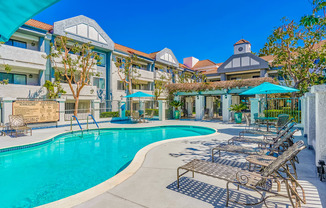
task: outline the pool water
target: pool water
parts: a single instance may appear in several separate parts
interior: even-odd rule
[[[162,127],[110,129],[102,129],[99,134],[98,130],[85,132],[81,138],[81,132],[65,134],[57,137],[53,141],[43,145],[24,149],[0,153],[0,207],[32,207],[52,202],[72,195],[90,188],[112,177],[124,169],[132,160],[137,152],[146,145],[162,140],[182,137],[206,135],[214,133],[213,129],[201,127],[183,126],[162,126]]]

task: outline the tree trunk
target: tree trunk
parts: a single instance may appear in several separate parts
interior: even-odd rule
[[[78,113],[79,99],[79,94],[75,99],[75,105],[74,112],[74,116],[76,116],[77,118]]]

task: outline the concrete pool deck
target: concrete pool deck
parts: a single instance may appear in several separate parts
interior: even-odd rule
[[[187,175],[181,179],[181,184],[180,189],[176,189],[176,168],[193,159],[210,159],[210,149],[220,143],[226,141],[243,129],[244,125],[230,124],[225,124],[221,122],[179,121],[169,121],[163,122],[155,122],[143,124],[133,124],[103,123],[99,125],[103,128],[108,127],[135,127],[165,125],[192,125],[209,127],[217,129],[219,133],[214,136],[206,136],[203,138],[194,138],[183,140],[167,142],[149,150],[140,168],[128,179],[102,194],[88,201],[77,206],[78,208],[89,207],[112,207],[116,208],[123,207],[214,207],[225,207],[226,191],[225,181],[215,179],[197,174],[195,178],[191,178],[191,174]],[[299,154],[298,177],[306,192],[307,202],[303,207],[326,207],[326,183],[319,181],[314,165],[314,156],[312,150],[305,149]],[[16,138],[12,138],[8,136],[0,138],[0,148],[38,142],[51,137],[59,133],[69,131],[69,127],[61,127],[63,128],[42,129],[33,131],[33,136],[25,136]],[[245,166],[245,155],[223,153],[221,160],[232,160],[231,165],[238,166]],[[286,198],[269,198],[268,203],[271,207],[289,207],[290,203]],[[240,194],[237,192],[232,192],[232,197],[238,197],[242,200],[255,200],[253,192],[242,191]],[[232,203],[231,202],[230,207],[242,207]],[[298,134],[296,140],[305,138]],[[262,204],[255,207],[264,207]],[[73,128],[77,130],[78,126]]]

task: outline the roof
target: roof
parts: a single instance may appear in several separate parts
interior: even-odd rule
[[[31,19],[29,20],[24,24],[30,26],[44,30],[50,31],[49,30],[53,29],[53,26],[49,24],[38,21],[38,20]]]
[[[317,49],[322,48],[320,47],[326,44],[326,40],[323,40],[314,45],[314,49]]]
[[[184,68],[190,69],[190,68],[183,64],[179,63],[179,67]]]
[[[157,58],[156,57],[156,54],[161,51],[157,51],[157,52],[150,53],[149,56],[153,59]]]
[[[115,43],[115,47],[113,47],[117,50],[118,50],[128,53],[134,53],[141,56],[152,59],[150,55],[146,53],[140,51],[127,47],[120,44]]]
[[[270,63],[271,62],[274,60],[274,56],[272,55],[265,55],[267,56],[258,57]]]
[[[212,61],[208,59],[204,60],[202,60],[197,62],[194,66],[193,69],[196,69],[204,67],[213,66],[217,66],[215,65],[217,64]]]
[[[246,43],[250,44],[250,42],[244,39],[241,39],[234,44],[235,45]]]

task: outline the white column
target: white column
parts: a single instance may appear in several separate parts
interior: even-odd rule
[[[232,103],[232,96],[228,94],[220,96],[222,97],[222,112],[223,120],[224,122],[228,122],[230,118],[231,114],[231,113],[229,109]]]
[[[301,121],[303,129],[303,135],[306,136],[307,134],[307,121],[308,123],[307,118],[307,100],[305,96],[302,96],[301,99]]]
[[[201,95],[197,95],[196,98],[195,104],[196,116],[196,120],[202,120],[204,116],[205,104],[205,96]]]
[[[66,100],[61,98],[60,99],[56,99],[57,102],[59,102],[59,121],[57,122],[59,125],[64,123],[65,121],[65,102]]]
[[[95,120],[98,120],[100,117],[100,100],[92,100],[92,114]]]
[[[251,123],[254,123],[255,121],[255,114],[258,118],[259,112],[259,98],[250,98],[250,103],[251,119]]]
[[[307,139],[308,145],[314,147],[312,148],[316,149],[316,134],[315,136],[316,130],[316,111],[315,106],[316,108],[315,98],[315,94],[311,93],[306,93],[305,95],[307,99],[307,110],[308,108],[307,115]]]
[[[322,160],[326,161],[326,121],[325,117],[326,113],[326,106],[325,108],[326,100],[326,85],[316,85],[318,86],[313,86],[311,92],[315,94],[315,104],[316,118],[315,116],[316,121],[315,125],[316,127],[315,131],[316,130],[315,134],[316,138],[316,145],[315,149],[316,155],[316,165],[318,165],[318,160]]]
[[[213,110],[214,102],[213,97],[206,97],[206,107],[208,110],[208,116],[209,118],[213,118]]]
[[[166,120],[165,116],[166,108],[166,101],[160,100],[159,101],[159,119],[160,121],[164,121]]]
[[[13,110],[12,108],[12,104],[14,100],[15,102],[15,98],[11,98],[7,97],[2,99],[3,103],[2,110],[2,122],[4,123],[8,123],[9,121],[9,115],[12,115]]]

